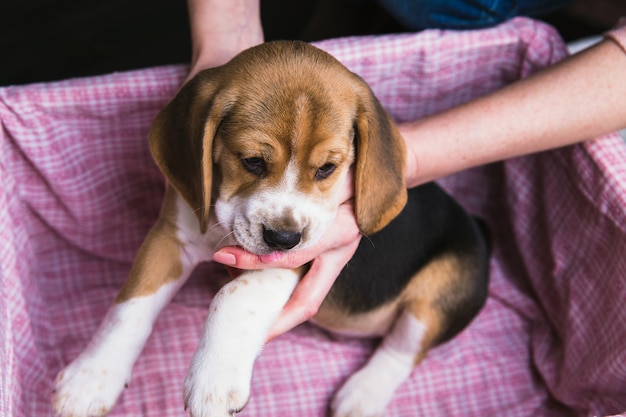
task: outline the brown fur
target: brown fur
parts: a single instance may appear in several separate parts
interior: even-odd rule
[[[405,204],[404,163],[405,145],[394,124],[364,81],[323,51],[306,45],[293,43],[272,43],[244,52],[224,66],[203,71],[185,86],[158,116],[150,133],[150,146],[155,160],[173,187],[196,212],[202,231],[206,231],[213,193],[218,192],[222,195],[253,195],[257,188],[257,178],[242,168],[240,159],[259,157],[271,162],[271,168],[264,178],[265,183],[275,184],[281,181],[293,152],[297,156],[299,190],[323,198],[328,189],[336,185],[333,181],[316,182],[313,173],[328,160],[340,166],[355,163],[355,213],[360,230],[366,235],[379,231],[395,217]],[[386,305],[362,315],[348,314],[327,298],[314,319],[319,325],[342,332],[380,334],[386,332],[400,309],[405,308],[427,324],[428,331],[425,350],[435,343],[442,326],[443,313],[434,304],[439,294],[451,285],[450,278],[459,275],[459,261],[450,256],[433,260],[414,277],[399,298]],[[124,300],[132,294],[155,290],[163,279],[154,282],[130,285],[117,297]],[[172,250],[175,246],[175,238],[162,240]],[[283,227],[289,227],[289,212],[282,217]],[[294,62],[276,63],[276,55]],[[139,259],[153,255],[140,252]],[[314,70],[302,71],[304,65]]]
[[[155,320],[156,314],[184,283],[197,263],[209,260],[219,245],[238,244],[259,254],[314,244],[331,225],[352,168],[354,173],[354,205],[357,224],[365,236],[350,263],[341,272],[313,321],[334,331],[359,336],[384,336],[370,363],[348,380],[332,402],[340,410],[346,405],[349,416],[381,411],[391,398],[388,389],[380,390],[381,397],[364,394],[378,383],[379,374],[394,390],[431,348],[460,332],[480,310],[487,296],[489,247],[480,226],[434,182],[407,191],[404,180],[405,145],[396,127],[365,82],[325,52],[301,42],[266,43],[239,54],[226,65],[201,72],[188,83],[158,115],[149,134],[150,151],[168,181],[160,216],[139,250],[128,279],[115,300],[119,314],[134,326],[137,320]],[[245,292],[245,300],[265,305],[269,301],[245,290],[254,289],[245,277],[225,286],[211,312],[226,307],[256,315],[255,310],[235,302],[219,304],[221,294],[238,296]],[[163,287],[160,297],[146,298],[147,304],[118,305],[134,298],[153,294]],[[100,335],[112,335],[120,320],[110,315]],[[150,327],[146,325],[135,341],[126,333],[131,348],[139,348]],[[195,374],[191,373],[191,385],[185,384],[186,402],[195,395]],[[296,284],[292,272],[275,271],[290,287]],[[201,344],[202,355],[216,346],[231,346],[214,336],[215,345]],[[231,397],[227,402],[237,406],[226,410],[231,414],[246,403]],[[222,402],[224,398],[209,399],[202,393],[200,400]],[[237,363],[250,359],[237,354],[233,359]],[[294,270],[301,277],[306,271],[306,265]],[[94,339],[103,346],[117,346],[106,342]],[[195,358],[191,369],[201,369]],[[231,328],[219,333],[228,338]]]
[[[207,228],[212,194],[213,162],[220,164],[225,175],[239,180],[228,181],[220,193],[244,193],[255,179],[241,169],[238,159],[263,155],[275,161],[274,170],[278,181],[288,159],[286,153],[297,143],[300,166],[311,168],[302,172],[301,185],[303,191],[324,193],[328,184],[319,185],[312,182],[310,173],[317,169],[316,161],[324,160],[323,154],[337,154],[340,164],[348,153],[346,138],[355,128],[356,156],[355,200],[357,221],[363,233],[370,234],[380,229],[400,211],[406,202],[403,165],[404,157],[404,143],[396,128],[365,82],[323,51],[302,43],[272,43],[242,53],[224,66],[203,71],[186,85],[158,116],[150,134],[150,146],[155,160],[170,182],[196,212],[203,232]],[[293,61],[283,63],[274,61],[277,55]],[[381,134],[393,143],[377,140]],[[309,137],[313,131],[318,137]],[[312,68],[301,72],[302,67]]]
[[[162,285],[176,280],[181,277],[183,268],[181,261],[180,242],[176,236],[176,228],[171,222],[176,212],[174,195],[175,191],[168,187],[161,209],[160,218],[145,239],[137,254],[128,279],[116,297],[115,302],[120,303],[132,298],[151,294],[157,291]]]
[[[167,193],[162,216],[166,218],[173,209],[174,188],[194,210],[203,233],[207,230],[215,192],[225,199],[232,195],[253,196],[260,186],[259,177],[242,168],[242,159],[261,158],[269,165],[263,174],[263,184],[276,185],[282,181],[289,161],[296,161],[299,191],[323,200],[331,188],[336,187],[336,180],[315,181],[315,172],[328,161],[344,169],[355,163],[355,215],[360,229],[366,236],[380,231],[403,209],[408,198],[404,180],[405,145],[395,125],[364,81],[326,53],[314,47],[299,42],[278,42],[245,51],[223,66],[203,71],[186,84],[158,116],[150,133],[150,150],[173,190]],[[346,310],[330,293],[314,320],[322,326],[342,332],[379,335],[386,332],[401,309],[406,309],[427,326],[428,330],[422,352],[439,342],[447,314],[437,300],[456,286],[464,288],[464,266],[456,253],[434,258],[417,272],[399,296],[390,302],[362,315]],[[129,281],[118,297],[119,301],[153,291],[179,273],[175,237],[166,220],[161,219],[158,228],[147,239],[155,248],[141,250]],[[285,212],[280,218],[280,227],[289,229],[293,220],[291,213]],[[156,276],[148,282],[134,282],[141,276]],[[162,259],[148,266],[146,259]],[[141,271],[150,268],[149,275]]]

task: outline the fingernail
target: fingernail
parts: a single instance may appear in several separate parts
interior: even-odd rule
[[[213,259],[215,261],[222,264],[227,265],[235,265],[236,263],[236,256],[231,253],[219,251],[214,254]]]

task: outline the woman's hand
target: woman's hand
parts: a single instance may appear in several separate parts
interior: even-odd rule
[[[311,261],[310,269],[298,284],[293,293],[270,332],[268,338],[270,340],[309,319],[316,314],[321,304],[340,272],[352,257],[358,246],[361,236],[354,214],[354,206],[352,197],[353,189],[352,180],[349,180],[344,188],[341,200],[345,201],[339,207],[333,224],[314,246],[300,251],[280,252],[275,252],[268,255],[256,255],[246,251],[239,247],[230,247],[222,248],[214,254],[214,261],[239,269],[260,269],[272,267],[279,268],[296,268]]]

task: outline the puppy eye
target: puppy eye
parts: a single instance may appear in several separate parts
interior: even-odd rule
[[[254,157],[250,158],[245,158],[241,160],[243,167],[249,172],[257,176],[261,176],[265,174],[267,170],[265,162],[262,158],[258,157]]]
[[[335,171],[336,167],[337,166],[331,163],[326,163],[328,164],[325,164],[317,170],[315,175],[315,179],[319,181],[323,180],[327,178]]]

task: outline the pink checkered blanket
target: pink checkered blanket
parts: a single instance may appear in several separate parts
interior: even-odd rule
[[[479,317],[458,338],[435,349],[400,389],[389,408],[387,416],[583,416],[615,414],[626,411],[626,147],[616,134],[582,144],[474,169],[441,180],[442,185],[490,225],[494,243],[489,301]],[[51,416],[50,395],[54,375],[85,347],[127,274],[135,252],[158,213],[164,181],[149,156],[146,137],[152,119],[177,90],[186,73],[184,66],[170,66],[89,78],[0,89],[0,364],[0,415],[32,417]],[[367,80],[388,110],[400,121],[415,119],[482,95],[565,57],[563,42],[550,27],[520,17],[493,29],[467,32],[437,31],[388,36],[339,39],[318,44]],[[324,416],[333,390],[367,358],[377,340],[337,339],[307,323],[271,342],[258,360],[253,377],[252,397],[242,416]],[[161,316],[135,368],[131,382],[113,412],[114,416],[183,416],[182,382],[198,339],[211,297],[227,277],[213,265],[200,268]]]

